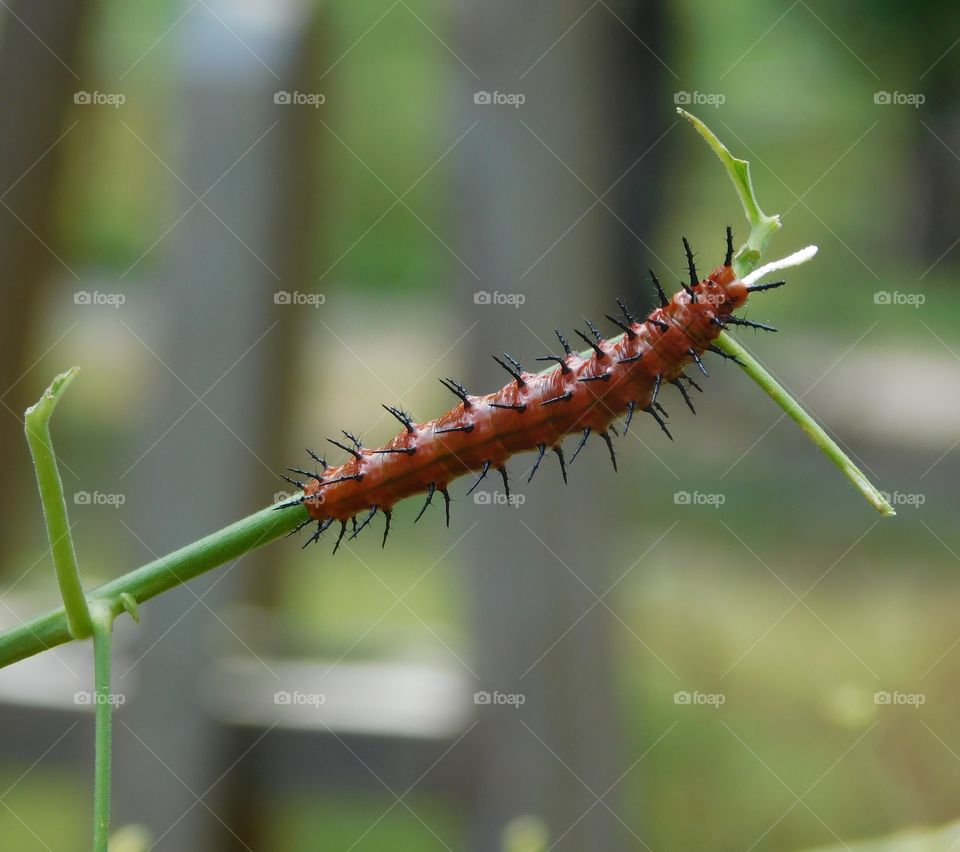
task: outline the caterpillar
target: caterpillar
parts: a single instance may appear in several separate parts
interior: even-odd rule
[[[365,448],[358,437],[344,430],[345,443],[328,437],[327,441],[351,456],[344,464],[331,466],[317,452],[306,450],[320,469],[287,468],[305,481],[281,475],[303,494],[274,508],[281,509],[304,505],[309,515],[290,535],[316,523],[316,529],[303,546],[315,542],[337,521],[340,525],[333,553],[338,551],[351,521],[351,541],[381,512],[385,518],[382,547],[387,541],[394,504],[407,497],[425,492],[427,498],[414,522],[420,521],[438,491],[443,497],[447,527],[450,521],[449,482],[470,472],[478,475],[466,494],[471,494],[493,469],[498,472],[509,497],[508,460],[518,452],[538,452],[526,482],[531,482],[548,450],[556,455],[565,484],[568,469],[594,432],[605,442],[615,471],[618,465],[611,434],[620,436],[612,422],[625,414],[624,436],[638,410],[649,414],[668,438],[673,439],[665,419],[669,416],[658,399],[663,385],[675,386],[692,413],[696,414],[689,390],[703,390],[684,370],[693,364],[704,377],[708,376],[701,356],[709,352],[740,363],[713,343],[728,325],[776,332],[773,326],[734,316],[751,294],[781,287],[786,281],[756,283],[769,272],[804,262],[817,251],[814,246],[764,266],[740,280],[733,271],[733,233],[727,226],[725,260],[701,281],[687,237],[682,238],[689,280],[669,299],[652,269],[649,273],[660,304],[645,317],[635,317],[621,298],[616,300],[623,317],[605,316],[621,333],[608,341],[591,321],[585,320],[589,334],[578,329],[574,332],[589,348],[577,354],[560,331],[555,330],[563,355],[548,354],[536,360],[554,365],[538,373],[528,373],[516,359],[506,353],[493,359],[511,376],[508,384],[486,396],[471,395],[456,379],[439,379],[459,402],[434,420],[419,424],[400,407],[383,406],[404,428],[382,448]],[[581,438],[568,463],[560,444],[573,433]]]

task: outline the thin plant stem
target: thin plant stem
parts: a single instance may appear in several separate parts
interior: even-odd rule
[[[885,516],[895,516],[895,510],[858,467],[814,419],[742,346],[726,333],[721,333],[715,344],[722,350],[737,357],[744,372],[765,391],[854,485],[873,507]],[[743,278],[756,269],[771,238],[781,227],[780,216],[764,214],[756,199],[748,162],[734,157],[715,135],[699,118],[678,107],[677,112],[691,123],[720,159],[733,183],[751,227],[747,240],[734,256],[733,265],[737,278]]]
[[[37,403],[27,409],[24,420],[26,436],[33,460],[54,565],[67,617],[67,621],[70,637],[77,639],[89,637],[92,629],[90,614],[81,583],[78,566],[67,514],[62,482],[53,448],[49,425],[50,418],[60,397],[80,370],[77,366],[56,377]]]
[[[266,544],[289,532],[308,517],[304,507],[296,507],[277,511],[272,507],[267,507],[233,524],[89,591],[87,596],[91,602],[106,602],[114,616],[130,608],[132,603],[141,603]],[[0,668],[72,640],[65,610],[61,607],[16,626],[0,635]]]
[[[110,824],[112,717],[115,701],[111,689],[112,631],[114,615],[109,604],[99,600],[92,605],[92,630],[94,654],[95,678],[94,706],[95,712],[94,820],[94,852],[108,852]]]
[[[853,484],[874,508],[885,516],[894,516],[896,512],[886,499],[872,484],[866,476],[825,431],[782,386],[773,376],[769,373],[733,338],[724,331],[714,343],[725,352],[736,357],[742,370],[769,395],[827,457]]]

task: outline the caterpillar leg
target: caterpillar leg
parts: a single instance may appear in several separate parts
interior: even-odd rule
[[[606,444],[610,455],[612,465],[615,472],[617,472],[617,465],[615,453],[612,441],[608,432],[603,432],[599,434]]]
[[[592,430],[589,426],[583,430],[581,440],[570,460],[570,464],[574,464],[573,463],[585,445],[592,431]]]
[[[488,460],[484,461],[482,469],[477,479],[467,492],[467,495],[471,494],[485,477],[486,477],[492,463]]]
[[[288,533],[286,537],[289,537],[300,532],[304,528],[310,524],[314,522],[313,517],[309,517],[299,524],[292,530]]]
[[[546,451],[546,444],[540,443],[538,446],[538,457],[533,466],[528,478],[527,483],[529,484],[537,471]]]
[[[510,494],[508,477],[508,473],[506,467],[502,466],[497,468],[498,471],[501,475],[504,487],[506,497],[509,501]]]
[[[660,427],[670,440],[674,440],[665,423],[652,405],[643,410],[652,415]]]
[[[368,514],[360,524],[356,526],[348,540],[352,540],[356,538],[361,531],[367,526],[378,511],[378,505],[372,505]]]
[[[725,360],[730,360],[739,365],[743,364],[737,357],[726,352],[714,345],[712,345],[706,350],[719,355]]]
[[[670,382],[677,387],[688,407],[694,415],[696,415],[696,411],[693,405],[690,397],[686,389],[678,378]]]
[[[343,539],[346,532],[346,521],[341,519],[340,524],[340,530],[333,550],[333,554],[335,555]]]
[[[300,549],[305,549],[310,543],[318,543],[321,536],[332,523],[334,519],[328,519],[325,521],[317,521],[317,530],[304,544]]]
[[[392,516],[392,510],[384,510],[385,522],[385,527],[383,535],[382,544],[382,549],[385,548],[385,544],[389,533],[391,520]]]
[[[701,359],[695,349],[691,348],[688,351],[688,353],[691,357],[698,368],[704,377],[708,377],[708,374],[705,368]]]
[[[564,484],[568,484],[566,465],[562,447],[556,446],[552,448],[554,453],[557,455],[561,471]]]
[[[439,489],[445,501],[445,509],[446,525],[448,529],[450,525],[450,507],[451,499],[448,490],[444,487]]]
[[[414,523],[418,522],[426,510],[431,504],[432,499],[436,490],[436,483],[432,482],[428,484],[426,501],[415,519]]]

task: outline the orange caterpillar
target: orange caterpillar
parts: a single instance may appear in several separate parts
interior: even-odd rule
[[[688,242],[683,238],[690,280],[669,300],[654,273],[650,273],[661,303],[645,318],[637,320],[618,298],[624,321],[607,316],[623,333],[609,341],[587,320],[592,335],[575,332],[590,348],[583,355],[574,352],[560,332],[556,332],[565,354],[537,359],[556,362],[556,366],[539,373],[528,373],[510,355],[495,359],[511,376],[511,382],[490,395],[474,396],[453,379],[440,380],[461,401],[436,419],[420,424],[398,408],[383,406],[402,423],[404,430],[381,448],[369,449],[348,432],[344,432],[351,446],[327,439],[352,457],[342,465],[330,466],[314,452],[308,451],[323,472],[289,469],[308,478],[305,483],[284,477],[303,491],[303,495],[276,508],[305,505],[309,516],[294,532],[316,521],[317,529],[305,545],[315,541],[336,521],[341,522],[334,554],[345,536],[348,520],[353,521],[352,539],[364,529],[379,510],[386,518],[383,543],[389,534],[392,507],[400,500],[425,491],[427,499],[416,520],[422,516],[437,491],[443,495],[449,527],[449,482],[472,471],[479,474],[468,494],[494,469],[499,472],[509,495],[506,463],[514,454],[534,450],[539,452],[527,482],[531,481],[548,449],[557,454],[565,483],[567,476],[561,441],[571,433],[582,436],[571,463],[593,432],[606,442],[615,471],[616,459],[610,434],[614,420],[626,414],[625,434],[636,410],[648,412],[672,440],[658,396],[663,383],[676,385],[690,409],[695,412],[684,382],[700,391],[699,386],[683,372],[693,362],[706,377],[701,357],[707,350],[731,358],[712,344],[727,324],[775,331],[772,327],[731,316],[746,303],[749,293],[781,286],[783,281],[755,284],[738,280],[734,274],[732,232],[727,227],[725,262],[700,281]],[[747,278],[755,279],[761,272],[787,264],[772,264]],[[358,526],[356,516],[367,513]]]

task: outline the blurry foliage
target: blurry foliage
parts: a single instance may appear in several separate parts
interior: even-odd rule
[[[960,841],[960,822],[934,828],[925,828],[917,827],[895,832],[889,836],[866,841],[821,847],[811,852],[867,852],[940,852],[955,849]]]
[[[387,794],[362,794],[340,795],[329,793],[308,796],[296,795],[272,803],[269,823],[277,827],[265,852],[311,852],[353,849],[357,852],[375,852],[386,849],[396,852],[439,852],[444,849],[464,849],[466,841],[464,815],[457,814],[445,799],[423,793],[413,792],[404,798],[405,807]]]
[[[45,766],[13,765],[5,764],[0,779],[5,807],[0,808],[0,836],[4,850],[21,852],[40,852],[46,848],[62,852],[86,852],[90,846],[90,786],[86,777],[81,782],[74,773],[67,770],[52,770]]]
[[[322,12],[325,28],[321,38],[332,47],[313,63],[318,70],[316,89],[327,95],[327,103],[317,111],[312,129],[318,141],[317,151],[328,156],[315,192],[322,222],[330,230],[314,243],[314,278],[320,278],[344,247],[360,241],[330,273],[333,280],[390,292],[431,287],[443,277],[451,259],[436,238],[400,203],[377,224],[373,223],[431,167],[462,129],[450,136],[451,65],[457,63],[403,5],[396,6],[354,46],[358,34],[373,26],[384,10],[373,3],[330,3]],[[178,85],[176,39],[162,40],[141,59],[146,48],[170,25],[168,14],[155,4],[106,1],[103,5],[96,36],[90,47],[89,88],[125,92],[128,101],[119,109],[76,108],[70,120],[80,119],[65,144],[69,152],[60,222],[70,257],[92,266],[124,272],[169,227],[192,201],[165,168],[126,127],[124,123],[178,173],[178,124],[169,119],[182,107],[171,93]],[[444,198],[448,195],[451,160],[439,164],[404,200],[446,243],[452,238]],[[443,3],[421,0],[409,5],[433,30],[446,26]],[[164,255],[156,251],[130,276],[130,285],[147,277]],[[206,14],[200,5],[190,15]]]

